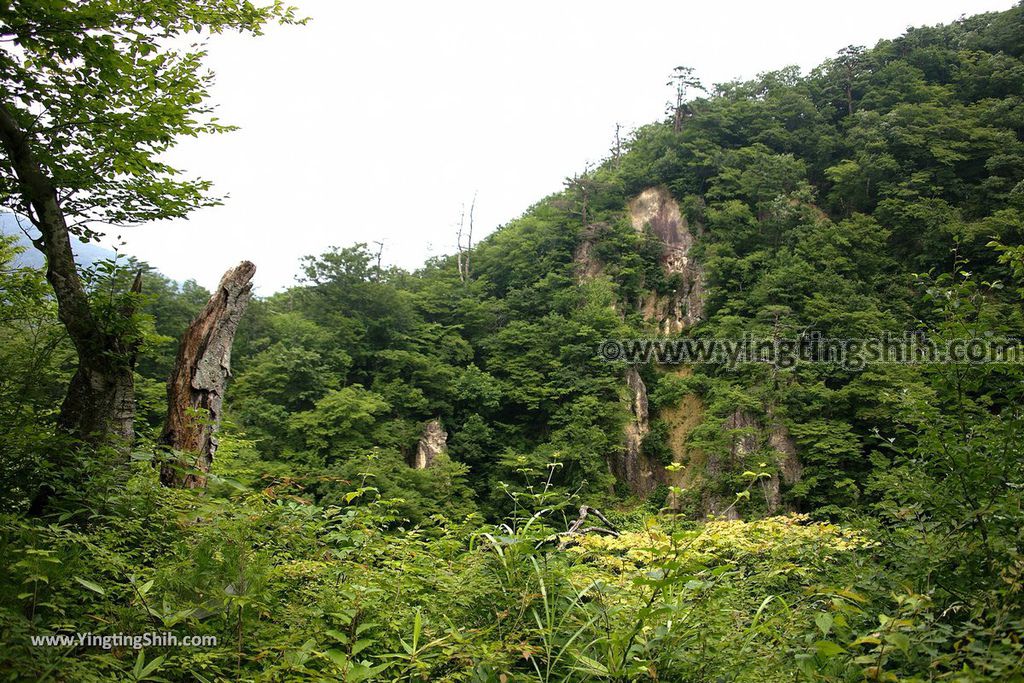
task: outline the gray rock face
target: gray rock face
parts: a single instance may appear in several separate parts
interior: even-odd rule
[[[707,460],[705,471],[710,478],[716,477],[727,469],[737,467],[743,457],[765,445],[770,452],[769,463],[775,465],[777,470],[770,478],[761,480],[761,486],[766,500],[768,512],[772,515],[781,509],[781,484],[791,486],[800,480],[802,469],[795,443],[785,426],[775,422],[766,427],[756,417],[745,411],[737,409],[723,424],[723,429],[734,432],[731,448],[725,463],[722,458],[711,457]],[[718,514],[730,504],[716,495],[706,495],[703,501],[705,514]],[[732,509],[725,514],[728,519],[738,519],[738,514]]]
[[[744,456],[754,451],[757,446],[757,431],[761,430],[760,424],[748,411],[736,410],[725,422],[724,429],[735,432],[730,451],[733,464]]]
[[[626,482],[631,492],[637,495],[644,496],[650,493],[657,485],[654,469],[642,451],[642,443],[649,431],[648,395],[646,387],[636,368],[630,367],[625,374],[631,415],[625,429],[625,444],[620,458],[612,464],[612,473],[618,480]]]
[[[439,419],[434,419],[429,421],[424,425],[413,460],[412,465],[415,469],[425,469],[431,466],[438,455],[446,451],[447,434],[443,428]]]
[[[641,298],[639,307],[644,319],[656,325],[661,335],[674,335],[703,319],[704,285],[704,272],[690,254],[696,238],[689,229],[677,203],[665,187],[646,189],[629,203],[628,216],[632,226],[638,233],[649,233],[663,245],[661,266],[668,279],[677,285],[674,291],[664,294],[650,291]],[[646,387],[634,367],[627,370],[626,381],[629,394],[631,415],[626,427],[624,448],[621,457],[611,464],[612,473],[621,481],[626,482],[631,492],[645,497],[660,483],[670,480],[660,464],[651,462],[642,452],[642,441],[649,431],[649,419]],[[582,280],[592,278],[601,272],[601,265],[593,255],[593,233],[585,233],[575,255],[577,276]]]
[[[591,280],[601,274],[603,270],[603,265],[594,253],[595,239],[603,224],[595,224],[589,226],[584,230],[579,244],[574,253],[575,270],[577,281],[582,282]]]
[[[660,333],[664,335],[676,334],[700,321],[704,314],[704,271],[689,253],[696,240],[680,211],[678,204],[665,187],[648,188],[629,204],[629,215],[632,226],[638,232],[648,231],[663,244],[662,268],[666,276],[676,282],[676,289],[668,294],[649,293],[643,297],[640,307],[645,319],[657,325]]]
[[[722,428],[733,433],[729,453],[725,458],[714,455],[709,456],[705,465],[705,473],[708,478],[715,479],[727,470],[735,468],[742,458],[757,449],[757,436],[760,426],[756,419],[748,412],[737,409],[725,421]],[[734,520],[739,518],[738,512],[732,504],[732,499],[727,500],[716,493],[705,493],[702,500],[704,514]]]
[[[690,254],[696,239],[682,215],[678,204],[665,187],[656,187],[645,190],[631,201],[628,208],[628,216],[632,226],[639,234],[648,231],[664,245],[661,266],[668,279],[676,283],[676,289],[666,294],[647,292],[639,302],[639,308],[645,319],[657,325],[659,333],[666,336],[676,334],[702,320],[704,316],[705,280],[703,269]],[[596,223],[585,227],[574,255],[575,271],[578,282],[583,282],[595,278],[603,272],[604,266],[593,252],[598,233],[607,225]]]
[[[781,506],[780,482],[790,486],[798,482],[802,475],[802,465],[798,457],[796,445],[792,437],[784,426],[779,423],[771,426],[768,432],[768,445],[776,455],[776,462],[779,471],[768,480],[766,486],[769,513],[776,513]]]
[[[696,238],[688,227],[677,203],[666,188],[656,187],[645,190],[629,203],[628,216],[632,226],[638,233],[649,233],[663,245],[661,266],[667,279],[676,285],[676,289],[668,293],[647,292],[638,303],[644,319],[656,325],[661,335],[674,335],[700,321],[704,314],[704,272],[690,254]],[[650,429],[646,386],[635,368],[629,368],[625,376],[628,393],[629,416],[625,429],[622,451],[608,464],[612,474],[635,495],[647,496],[661,483],[669,483],[673,480],[659,463],[653,462],[643,453],[642,444]],[[595,223],[584,228],[574,255],[575,274],[578,282],[585,282],[601,275],[604,268],[594,249],[600,232],[606,225]],[[693,425],[684,419],[687,432]],[[699,418],[699,405],[693,406]]]
[[[652,463],[642,450],[643,441],[650,430],[647,390],[636,368],[628,368],[625,378],[628,392],[629,418],[625,428],[623,450],[610,464],[611,473],[635,495],[646,496],[660,483],[679,485],[718,479],[724,473],[738,467],[746,456],[760,449],[774,452],[775,474],[760,482],[770,514],[780,510],[782,484],[791,485],[800,480],[801,467],[794,442],[785,427],[770,418],[767,427],[752,413],[738,409],[726,419],[722,428],[734,434],[728,453],[704,457],[699,453],[689,454],[682,442],[702,416],[700,401],[693,396],[672,411],[674,430],[669,442],[676,463],[689,463],[681,474],[670,474],[658,463]],[[668,293],[649,292],[640,299],[639,308],[645,320],[657,326],[659,334],[666,336],[676,335],[704,319],[705,273],[691,253],[697,238],[687,224],[678,204],[665,187],[654,187],[643,191],[629,203],[628,216],[635,231],[651,235],[663,245],[661,266],[666,278],[676,286]],[[585,230],[575,254],[576,276],[582,282],[599,276],[604,267],[593,252],[599,225],[592,225]],[[706,492],[699,503],[705,514],[739,519],[731,497]],[[667,502],[669,508],[677,508],[680,502],[673,494]]]

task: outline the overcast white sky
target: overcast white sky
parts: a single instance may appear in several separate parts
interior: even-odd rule
[[[219,76],[212,94],[222,120],[242,127],[236,133],[182,142],[170,158],[175,165],[214,181],[218,191],[231,195],[224,206],[197,211],[188,221],[165,222],[124,230],[128,250],[176,279],[194,278],[212,288],[224,270],[244,258],[257,263],[257,291],[264,295],[292,284],[299,258],[338,245],[385,240],[385,261],[413,269],[430,256],[453,252],[459,208],[477,193],[477,232],[480,237],[521,214],[532,203],[560,188],[564,177],[607,154],[616,122],[632,127],[660,118],[669,94],[664,84],[677,64],[693,65],[706,85],[796,64],[806,71],[848,44],[873,45],[878,38],[898,36],[907,26],[950,22],[960,15],[1011,8],[1013,0],[905,0],[730,2],[613,2],[589,0],[494,2],[344,2],[337,0],[292,0],[312,21],[304,27],[274,27],[262,38],[219,36],[210,41],[209,65]]]

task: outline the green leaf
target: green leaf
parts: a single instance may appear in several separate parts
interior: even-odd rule
[[[337,630],[331,629],[325,630],[325,634],[339,641],[339,642],[347,644],[349,640],[348,635],[344,633]]]
[[[852,646],[867,645],[877,645],[881,644],[881,640],[879,638],[872,636],[862,636],[853,641]]]
[[[578,662],[584,666],[578,668],[593,675],[604,676],[608,676],[608,670],[606,666],[591,658],[578,653],[575,657]]]
[[[142,673],[145,662],[144,656],[144,651],[140,650],[135,661],[133,669],[133,679],[138,680],[142,678]]]
[[[354,664],[346,676],[346,680],[354,683],[358,683],[365,680],[370,680],[389,666],[386,663],[371,667],[361,664]]]
[[[817,641],[814,646],[817,652],[817,654],[825,658],[830,658],[845,652],[845,649],[833,642],[829,641]]]
[[[165,659],[165,656],[159,656],[150,662],[141,672],[138,678],[142,679],[146,678],[150,674],[156,671],[163,663]],[[142,658],[143,651],[140,651],[140,662]]]
[[[827,636],[831,630],[834,622],[833,616],[829,613],[824,612],[818,614],[815,618],[815,622],[819,629],[821,630],[822,634]]]
[[[79,583],[83,586],[101,595],[106,595],[105,591],[102,587],[95,583],[86,579],[76,576],[72,577]]]
[[[335,665],[342,669],[344,669],[348,663],[348,655],[340,649],[332,648],[327,650],[325,654]]]
[[[414,619],[412,646],[413,650],[418,649],[418,643],[422,630],[422,611],[417,608]]]
[[[885,635],[885,640],[895,646],[905,654],[909,654],[911,642],[909,636],[904,633],[896,632]]]

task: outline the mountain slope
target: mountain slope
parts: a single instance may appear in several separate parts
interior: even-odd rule
[[[764,74],[754,81],[722,84],[687,105],[677,130],[672,120],[636,130],[626,152],[581,176],[478,244],[469,256],[468,280],[450,258],[437,259],[415,274],[379,270],[360,246],[307,260],[310,285],[271,297],[254,309],[240,334],[233,408],[248,433],[259,437],[264,457],[351,475],[363,467],[362,451],[376,446],[391,465],[375,467],[382,480],[395,478],[396,463],[412,459],[423,426],[440,419],[456,480],[469,482],[476,504],[497,515],[550,474],[550,487],[583,491],[595,501],[633,495],[698,517],[727,509],[730,515],[754,516],[784,508],[840,514],[875,499],[876,455],[885,444],[911,448],[930,414],[955,408],[934,386],[942,368],[890,365],[851,368],[819,363],[786,368],[765,364],[627,367],[603,360],[597,350],[608,340],[648,337],[788,339],[814,332],[826,338],[859,339],[943,329],[948,317],[929,292],[963,270],[982,283],[1009,279],[1010,270],[990,243],[1019,244],[1024,240],[1024,73],[1021,9],[973,17],[945,26],[917,29],[867,50],[848,49],[804,77],[793,68]],[[971,320],[999,339],[1024,332],[1020,307],[1006,289],[985,294],[986,313]],[[979,411],[1006,408],[1014,375],[991,372],[983,386],[961,396]],[[734,493],[749,486],[744,472],[755,474],[757,495],[734,502]],[[394,486],[418,488],[414,500],[431,499],[430,485],[396,481]],[[923,411],[906,397],[919,397],[929,408]]]
[[[0,234],[14,237],[18,246],[25,248],[14,261],[17,266],[40,268],[44,267],[45,261],[44,256],[30,244],[28,237],[20,230],[17,219],[13,214],[5,213],[0,213]],[[75,240],[72,244],[78,263],[85,268],[99,261],[115,258],[115,252],[92,243],[85,243]]]

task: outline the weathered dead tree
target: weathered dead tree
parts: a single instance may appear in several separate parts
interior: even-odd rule
[[[380,240],[373,242],[378,248],[375,254],[375,269],[372,276],[373,281],[380,281],[382,273],[382,257],[384,246],[384,240]]]
[[[590,199],[597,187],[594,179],[591,174],[592,164],[587,161],[582,174],[575,174],[565,179],[563,184],[570,193],[571,201],[575,203],[574,207],[569,212],[580,216],[583,227],[586,228],[589,224],[589,213]]]
[[[171,450],[172,457],[161,464],[160,481],[166,486],[182,488],[204,488],[217,446],[216,433],[220,423],[223,398],[227,380],[230,375],[230,352],[237,326],[251,297],[252,279],[256,269],[253,263],[244,261],[224,275],[217,289],[202,312],[194,319],[182,337],[175,364],[168,382],[168,410],[161,442]]]
[[[469,212],[469,220],[468,231],[466,230],[465,221],[465,210],[461,213],[459,227],[457,235],[457,266],[460,279],[462,283],[468,282],[470,275],[470,259],[473,243],[474,213],[475,209],[476,195],[474,195]],[[463,243],[464,236],[466,240],[465,246]]]
[[[613,146],[611,150],[613,160],[616,166],[618,166],[621,159],[622,149],[622,144],[621,133],[623,128],[620,123],[616,122],[615,125],[615,129]]]
[[[545,538],[538,546],[547,543],[558,541],[558,550],[564,549],[572,538],[589,533],[593,533],[611,536],[618,538],[620,534],[606,517],[597,509],[583,504],[579,509],[579,515],[566,531]],[[592,526],[584,527],[584,523],[591,514],[596,517],[607,526],[606,527]]]

